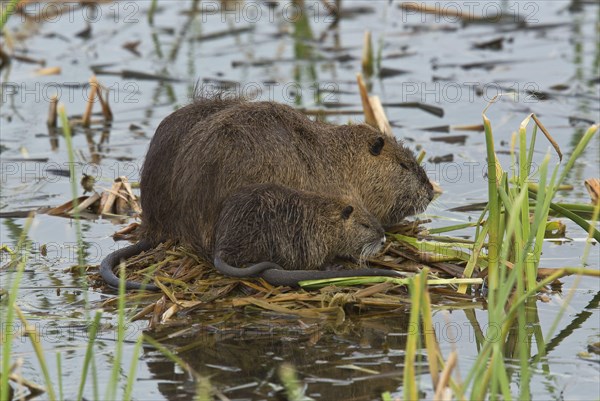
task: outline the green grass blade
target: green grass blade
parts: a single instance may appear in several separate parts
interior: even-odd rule
[[[537,133],[538,127],[536,123],[533,127],[532,135],[530,141],[528,150],[527,163],[527,170],[529,175],[531,175],[531,170],[533,166],[532,166],[536,140]]]
[[[115,345],[115,349],[113,362],[113,366],[109,380],[107,384],[107,389],[105,393],[107,399],[116,399],[116,392],[119,382],[119,374],[121,367],[123,344],[125,337],[125,283],[126,279],[125,264],[121,262],[119,270],[120,274],[118,301],[117,330],[117,340]]]
[[[60,104],[58,107],[58,113],[60,118],[66,145],[68,155],[72,196],[73,208],[77,211],[78,201],[77,181],[75,175],[75,161],[70,124],[65,109],[64,104]],[[80,268],[80,272],[82,276],[85,274],[84,268],[85,264],[84,247],[81,231],[81,226],[79,212],[75,211],[73,215],[77,236],[78,258],[78,263]]]
[[[499,346],[493,348],[495,352],[493,358],[495,368],[493,373],[494,381],[500,389],[504,400],[512,401],[512,395],[510,389],[510,381],[508,377],[507,370],[505,366],[502,353]],[[495,394],[493,394],[493,399],[495,398]]]
[[[94,354],[94,346],[98,330],[100,326],[100,321],[102,314],[102,310],[97,310],[89,330],[88,337],[89,338],[83,363],[81,377],[76,400],[82,400],[84,388],[87,381],[87,374],[90,366],[90,362],[93,358]]]
[[[488,237],[488,269],[489,291],[489,304],[495,305],[496,292],[499,286],[498,279],[499,254],[500,244],[500,208],[497,187],[499,180],[496,173],[496,162],[493,134],[490,120],[483,114],[483,119],[486,143],[488,169],[487,167],[488,178],[489,218],[488,219],[489,228]]]
[[[157,0],[151,0],[151,3],[148,12],[148,22],[150,26],[153,26],[154,22],[154,17],[157,7]]]
[[[421,331],[420,328],[420,314],[422,295],[423,283],[427,278],[427,273],[428,269],[424,269],[420,274],[415,276],[409,283],[409,288],[411,300],[411,306],[409,322],[409,330],[407,338],[404,364],[403,383],[403,395],[405,401],[414,400],[419,400],[415,368],[415,362],[417,354],[417,346]]]
[[[475,222],[476,223],[466,223],[449,226],[444,227],[434,228],[428,229],[429,234],[439,234],[452,231],[461,230],[466,228],[475,227],[479,224]]]
[[[132,397],[133,385],[135,381],[137,372],[137,368],[139,361],[138,359],[143,341],[143,336],[140,335],[137,340],[133,350],[131,362],[129,372],[127,378],[127,382],[123,398],[124,401],[129,401]]]
[[[61,356],[60,352],[56,352],[56,360],[57,372],[58,382],[59,400],[64,400],[63,382],[62,379],[62,363]]]
[[[598,125],[592,125],[585,133],[569,158],[556,185],[557,186],[561,185],[572,168],[575,162],[584,151],[592,138],[598,130]]]
[[[480,233],[476,235],[476,242],[474,247],[463,273],[464,278],[470,278],[479,259],[480,253],[483,247],[485,239],[488,233],[488,225],[486,221]],[[468,284],[461,284],[456,292],[460,293],[465,294],[467,289]]]
[[[30,249],[30,244],[27,240],[27,236],[33,221],[32,213],[26,220],[20,237],[17,246],[19,250],[23,249],[21,259],[17,265],[16,273],[10,286],[6,307],[2,314],[4,315],[3,330],[6,330],[0,339],[2,342],[2,368],[0,372],[0,400],[8,400],[8,387],[9,373],[11,365],[11,358],[12,343],[14,335],[13,331],[14,315],[18,290],[24,272],[27,259],[27,255]],[[18,257],[17,252],[13,257]]]
[[[19,0],[10,0],[6,5],[1,7],[0,12],[0,31],[2,31],[5,25],[10,17],[14,12],[16,9],[17,5],[19,2]]]
[[[554,203],[550,203],[550,208],[562,216],[568,218],[578,225],[587,232],[591,232],[592,236],[596,241],[600,242],[600,233],[593,225],[588,223],[587,221],[576,214],[565,208],[559,205]]]
[[[22,324],[30,340],[31,345],[33,349],[43,375],[49,400],[52,401],[56,400],[56,396],[50,375],[50,371],[47,363],[45,357],[41,343],[41,334],[35,326],[29,324],[26,318],[18,306],[14,305],[14,309]]]
[[[526,151],[527,141],[526,143],[527,126],[529,123],[531,115],[522,122],[519,131],[519,139],[520,143],[519,148],[519,182],[518,189],[528,188],[528,184],[530,173],[530,166],[528,163],[528,156]],[[515,230],[516,236],[515,251],[522,250],[522,252],[529,252],[529,249],[525,246],[524,242],[528,240],[530,236],[529,209],[529,197],[525,196],[522,200],[522,203],[520,209],[521,212],[519,229]]]

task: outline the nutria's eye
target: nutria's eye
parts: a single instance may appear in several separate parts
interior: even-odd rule
[[[362,223],[361,222],[361,226],[367,229],[370,229],[370,226],[368,224]]]
[[[346,220],[350,217],[354,209],[353,210],[353,206],[349,205],[343,209],[341,213],[341,217]]]
[[[383,147],[385,143],[385,141],[383,137],[378,137],[372,145],[371,145],[370,149],[370,153],[375,156],[376,156],[380,155]]]
[[[403,162],[401,162],[400,165],[403,169],[408,170],[409,168],[407,164]]]

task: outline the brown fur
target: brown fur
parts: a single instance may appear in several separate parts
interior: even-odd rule
[[[372,255],[379,250],[385,241],[384,231],[379,223],[360,203],[348,196],[334,196],[296,190],[273,184],[261,184],[242,188],[226,200],[216,225],[214,254],[229,264],[240,267],[245,265],[268,261],[279,265],[286,270],[316,270],[331,264],[336,257],[359,257]]]
[[[142,220],[142,238],[157,243],[166,239],[174,239],[194,247],[202,256],[212,259],[215,227],[224,202],[242,187],[262,183],[274,183],[298,190],[307,190],[325,194],[335,189],[349,194],[360,201],[371,214],[385,226],[400,222],[404,217],[423,211],[433,197],[432,188],[423,169],[418,165],[412,152],[394,139],[385,137],[376,130],[364,124],[338,126],[312,121],[300,112],[288,106],[272,102],[247,102],[237,99],[201,99],[171,114],[159,126],[151,142],[142,172],[141,183],[143,215]]]

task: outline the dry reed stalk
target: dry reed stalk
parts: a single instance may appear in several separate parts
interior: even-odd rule
[[[98,214],[101,214],[101,212],[104,208],[105,205],[108,200],[108,196],[109,196],[108,192],[104,191],[101,193],[101,197],[99,206],[98,210]]]
[[[154,308],[152,312],[153,312],[149,323],[149,329],[151,329],[157,327],[160,322],[160,317],[165,309],[166,309],[166,305],[167,299],[164,295],[154,304]]]
[[[111,122],[113,119],[113,115],[109,102],[109,97],[110,89],[106,88],[106,102],[105,100],[102,93],[103,93],[103,88],[100,84],[97,92],[98,98],[98,99],[100,103],[105,121],[106,122]]]
[[[72,215],[73,214],[79,213],[83,211],[100,199],[100,195],[97,193],[92,193],[94,194],[90,195],[87,199],[80,203],[79,203],[77,207],[69,211],[68,214]]]
[[[135,230],[137,230],[140,225],[139,223],[135,222],[132,223],[120,230],[116,232],[112,235],[113,239],[117,240],[120,239],[125,239],[129,237]]]
[[[154,310],[155,304],[153,303],[146,306],[140,311],[134,315],[131,319],[132,322],[142,319],[147,315]]]
[[[357,75],[357,81],[366,123],[378,129],[380,132],[389,137],[393,137],[392,129],[386,116],[381,102],[378,96],[369,96],[362,76],[359,72]]]
[[[112,210],[116,200],[117,195],[122,184],[120,181],[116,181],[112,185],[111,189],[105,192],[108,194],[105,202],[101,210],[100,209],[100,214],[103,215],[112,214]]]
[[[87,100],[86,107],[85,111],[82,117],[82,124],[85,128],[90,126],[91,117],[93,106],[98,88],[98,83],[94,74],[89,81],[90,87],[89,96]]]
[[[21,388],[27,388],[29,392],[28,396],[32,398],[38,398],[35,396],[46,393],[46,389],[42,386],[38,385],[35,383],[30,381],[18,374],[11,372],[9,375],[9,380],[13,382],[18,384]],[[11,366],[11,371],[15,369],[15,365]],[[20,365],[18,368],[20,369]]]
[[[50,100],[48,117],[47,122],[47,126],[50,127],[54,127],[54,129],[57,125],[57,111],[58,97],[57,95],[53,95]]]
[[[462,131],[484,132],[484,128],[483,124],[475,124],[473,125],[456,125],[450,126],[450,130]]]
[[[133,194],[132,188],[130,183],[126,177],[121,177],[121,179],[123,183],[123,187],[127,194],[130,201],[130,206],[134,212],[140,214],[142,211],[138,203],[138,200],[134,193]]]
[[[63,204],[56,207],[54,207],[46,211],[46,214],[56,216],[68,215],[68,211],[72,209],[74,204],[74,200],[73,199],[69,201],[68,201]],[[80,196],[80,197],[76,199],[77,203],[78,204],[82,202],[86,199],[87,199],[87,196]]]
[[[440,185],[436,182],[432,180],[430,180],[430,182],[433,187],[434,194],[442,194],[443,192],[443,190]]]
[[[36,75],[39,76],[59,75],[62,73],[61,67],[44,67],[46,68],[41,68],[35,71]]]
[[[368,77],[372,76],[374,71],[373,60],[373,52],[372,47],[371,32],[367,29],[364,34],[364,38],[362,60],[362,70],[364,74]]]
[[[121,187],[118,193],[118,195],[115,202],[115,208],[116,214],[121,215],[126,215],[127,213],[129,201],[128,200],[128,195],[127,191],[123,188],[122,184]]]
[[[562,157],[563,157],[562,153],[558,144],[553,138],[545,127],[541,122],[536,116],[537,115],[533,114],[531,115],[534,121],[546,137],[547,139],[551,144],[557,153],[559,157],[559,160],[562,161]]]
[[[591,178],[586,180],[585,180],[584,184],[590,196],[592,203],[596,204],[600,203],[600,179],[598,178]]]
[[[178,304],[175,303],[169,307],[161,316],[161,323],[163,324],[165,323],[173,317],[181,308]]]
[[[362,104],[363,108],[363,112],[365,117],[365,122],[369,125],[374,126],[372,127],[378,128],[377,121],[374,112],[370,103],[367,89],[363,79],[362,74],[358,73],[357,76],[357,81]]]
[[[394,287],[395,285],[391,283],[384,282],[380,283],[364,288],[360,289],[353,294],[356,299],[360,299],[370,297],[376,294],[385,292]]]
[[[449,355],[436,387],[436,391],[433,399],[437,401],[448,400],[448,383],[450,379],[450,376],[453,370],[456,365],[457,359],[457,355],[456,351],[452,351]]]
[[[377,128],[384,134],[389,137],[393,137],[392,129],[386,116],[381,102],[378,96],[370,96],[368,99],[376,122]]]

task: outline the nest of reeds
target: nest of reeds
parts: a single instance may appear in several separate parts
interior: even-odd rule
[[[406,287],[396,279],[364,277],[356,279],[352,286],[346,281],[343,286],[325,283],[298,289],[287,287],[274,287],[261,279],[241,279],[225,277],[216,271],[211,263],[200,258],[186,247],[166,242],[149,251],[133,257],[126,261],[126,279],[140,282],[150,282],[160,287],[163,293],[132,293],[131,297],[144,304],[134,319],[150,318],[153,323],[164,323],[178,313],[186,314],[194,310],[236,309],[251,308],[295,315],[306,318],[329,318],[338,319],[346,313],[374,310],[387,311],[405,307],[411,302]],[[395,240],[396,235],[417,236],[425,234],[421,221],[413,221],[393,228],[387,244],[380,254],[366,261],[371,267],[386,267],[400,272],[408,278],[427,267],[431,278],[445,278],[450,279],[462,277],[464,267],[459,264],[427,260],[428,256],[408,245]],[[431,289],[435,302],[461,302],[473,305],[473,295],[458,294],[455,289],[445,287]],[[136,226],[130,226],[116,234],[116,238],[136,240]],[[105,291],[111,291],[97,274],[93,278]],[[347,262],[343,262],[346,268],[359,267]],[[437,299],[434,294],[444,295]]]

